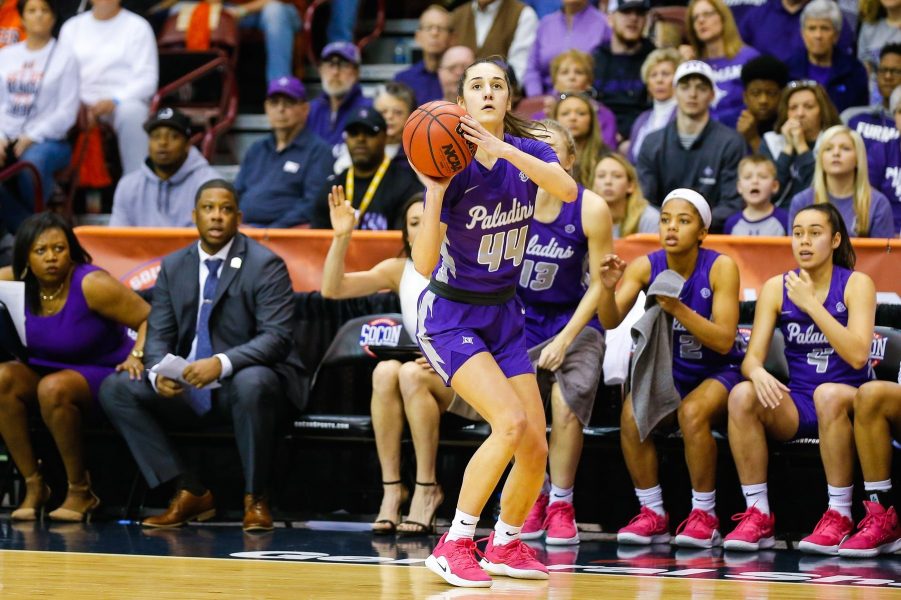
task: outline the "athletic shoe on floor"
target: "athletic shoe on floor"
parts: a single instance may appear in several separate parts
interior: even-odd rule
[[[803,552],[831,555],[837,555],[839,546],[855,530],[852,520],[829,508],[820,519],[813,532],[799,543],[799,549]]]
[[[685,520],[677,527],[674,544],[681,547],[700,548],[711,548],[722,544],[722,536],[718,530],[719,522],[718,518],[701,509],[693,509]]]
[[[755,552],[761,549],[771,548],[775,545],[774,532],[775,518],[771,515],[765,515],[755,507],[751,507],[745,512],[734,515],[731,520],[739,522],[735,529],[724,538],[723,545],[724,549]]]
[[[543,525],[546,535],[546,544],[551,545],[567,545],[578,544],[580,541],[579,534],[575,518],[574,508],[572,504],[567,502],[557,501],[549,505],[547,509],[547,515]]]
[[[617,537],[618,543],[648,545],[653,544],[668,543],[671,538],[668,528],[668,514],[660,515],[648,507],[643,506],[638,515],[631,520],[628,525],[619,530]]]
[[[505,545],[494,545],[494,531],[488,538],[483,557],[479,564],[484,570],[493,575],[502,575],[522,579],[548,579],[548,572],[546,566],[537,560],[535,550],[531,548],[519,538]]]
[[[538,498],[529,513],[523,525],[520,536],[524,540],[538,539],[545,534],[544,526],[549,499],[548,495],[542,493]]]
[[[476,553],[480,554],[473,539],[465,538],[447,542],[447,532],[440,538],[439,542],[425,562],[427,568],[450,584],[461,587],[490,587],[492,582],[491,577],[481,568],[476,560]]]
[[[873,557],[882,554],[891,554],[901,549],[901,529],[895,509],[891,507],[887,510],[877,502],[863,501],[867,514],[858,526],[858,531],[842,543],[838,550],[839,556],[857,558]]]

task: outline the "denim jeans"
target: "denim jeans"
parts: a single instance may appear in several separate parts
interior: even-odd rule
[[[354,42],[354,31],[356,23],[359,4],[359,0],[332,0],[331,5],[331,15],[328,23],[326,35],[328,43],[340,41]]]
[[[20,160],[32,163],[37,169],[40,175],[44,202],[48,201],[54,185],[54,174],[68,165],[71,159],[71,149],[67,141],[49,140],[44,142],[32,144],[25,152]],[[34,213],[34,186],[32,174],[26,171],[17,176],[18,192],[4,184],[0,193],[0,211],[3,223],[10,233],[15,233],[22,222]]]
[[[265,43],[267,60],[266,69],[266,77],[267,83],[280,77],[293,75],[292,67],[294,44],[294,36],[301,26],[301,20],[295,6],[279,0],[270,0],[261,11],[247,15],[240,20],[239,27],[259,29],[263,32]]]

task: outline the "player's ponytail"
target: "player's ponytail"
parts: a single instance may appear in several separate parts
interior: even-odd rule
[[[856,263],[856,254],[850,240],[846,225],[840,212],[831,203],[823,203],[819,204],[813,204],[803,208],[796,213],[795,218],[804,211],[816,211],[824,214],[829,222],[833,235],[837,233],[840,235],[840,241],[838,247],[833,250],[832,262],[836,265],[853,270]]]
[[[515,96],[514,91],[517,84],[512,69],[501,55],[493,55],[488,57],[480,59],[466,67],[458,84],[458,97],[462,98],[468,71],[475,65],[486,63],[497,66],[504,74],[504,78],[508,88],[511,100]],[[543,128],[533,121],[520,118],[510,111],[506,111],[504,118],[504,132],[517,137],[539,139]]]

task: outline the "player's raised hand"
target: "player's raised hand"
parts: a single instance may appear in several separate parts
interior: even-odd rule
[[[345,193],[342,185],[332,186],[331,191],[328,196],[330,221],[335,236],[346,235],[350,234],[356,226],[356,214],[350,202],[346,200]]]
[[[507,146],[507,143],[493,135],[482,125],[470,115],[465,115],[460,118],[464,138],[468,141],[474,144],[483,150],[488,154],[496,157],[500,155]]]
[[[447,189],[453,176],[445,178],[436,178],[425,174],[420,171],[410,162],[410,166],[420,181],[427,190],[439,190],[442,192]]]
[[[601,265],[601,282],[604,287],[611,290],[614,289],[617,284],[622,277],[627,265],[627,263],[615,254],[608,254],[604,256]]]

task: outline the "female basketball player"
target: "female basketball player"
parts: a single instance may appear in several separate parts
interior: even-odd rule
[[[854,440],[850,417],[857,388],[868,380],[868,360],[873,334],[876,302],[874,282],[867,275],[854,271],[855,255],[844,223],[837,209],[832,204],[816,204],[800,209],[792,222],[792,250],[799,269],[770,278],[763,287],[756,306],[753,330],[742,371],[749,381],[741,383],[730,393],[728,438],[748,507],[737,526],[724,540],[726,549],[754,551],[773,546],[774,517],[770,514],[767,490],[767,438],[779,441],[820,436],[820,451],[828,485],[829,507],[810,536],[800,542],[801,551],[834,554],[853,529],[851,517]],[[763,367],[776,324],[784,335],[789,377],[787,388]]]
[[[739,277],[736,265],[730,257],[701,247],[711,221],[710,207],[701,195],[690,189],[678,189],[669,193],[662,203],[659,230],[662,249],[636,260],[628,266],[616,255],[606,256],[602,268],[603,287],[598,312],[604,326],[611,327],[619,324],[632,307],[640,290],[646,290],[662,271],[670,268],[686,279],[678,299],[657,296],[659,306],[673,317],[673,352],[672,375],[682,400],[676,415],[684,438],[685,454],[693,490],[692,511],[678,529],[675,543],[680,546],[709,548],[722,542],[715,512],[715,478],[717,447],[711,432],[712,424],[724,421],[729,391],[740,381],[739,365],[742,355],[735,345],[739,312],[738,292]],[[624,455],[641,507],[640,513],[618,532],[618,542],[637,544],[663,543],[670,540],[668,517],[663,508],[662,490],[659,484],[657,453],[652,439],[640,440],[630,394],[625,401],[621,417],[621,442]],[[613,290],[621,277],[623,281],[618,293]]]
[[[553,423],[549,447],[550,478],[526,520],[522,533],[523,539],[534,539],[546,534],[546,543],[553,545],[576,544],[579,538],[573,506],[573,489],[583,441],[583,427],[590,419],[599,380],[604,348],[603,330],[595,315],[600,293],[600,259],[612,251],[612,221],[606,204],[600,196],[580,186],[576,203],[565,204],[543,189],[538,190],[518,293],[526,308],[525,334],[530,357],[537,368],[542,392],[549,395]],[[565,170],[571,170],[576,159],[575,142],[570,132],[557,121],[547,120],[540,122],[549,130],[544,139],[552,146]],[[583,283],[588,266],[588,286]]]
[[[487,572],[523,578],[547,578],[547,570],[518,536],[523,523],[541,488],[547,459],[546,422],[535,375],[527,355],[522,304],[515,296],[538,186],[568,203],[577,199],[576,183],[560,166],[551,147],[530,137],[528,126],[515,118],[511,112],[510,85],[502,59],[488,58],[467,67],[458,88],[459,104],[470,113],[459,120],[466,139],[479,147],[473,162],[451,179],[438,180],[420,175],[427,190],[422,226],[412,250],[416,270],[432,279],[420,298],[417,337],[424,355],[442,378],[490,423],[492,433],[474,454],[465,471],[455,516],[450,527],[425,564],[450,584],[471,587],[489,587],[492,581]],[[488,541],[481,564],[476,562],[474,536],[478,517],[508,464],[516,458],[502,493],[500,518]]]

